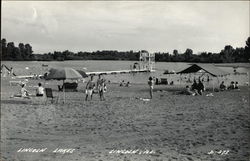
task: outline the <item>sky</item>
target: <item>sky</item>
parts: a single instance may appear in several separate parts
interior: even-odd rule
[[[133,51],[146,50],[150,52],[168,52],[172,54],[173,50],[177,49],[180,53],[184,52],[188,48],[192,49],[195,54],[203,51],[212,52],[219,52],[223,49],[225,45],[231,45],[235,48],[245,46],[245,42],[249,36],[249,10],[250,6],[249,1],[156,1],[2,1],[2,17],[1,22],[2,26],[1,31],[2,38],[6,38],[7,42],[14,42],[17,47],[19,42],[31,44],[34,52],[42,54],[48,52],[69,50],[74,52],[85,51],[110,50],[126,51],[135,50]]]

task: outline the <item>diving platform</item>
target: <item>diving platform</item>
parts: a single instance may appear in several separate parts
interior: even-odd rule
[[[86,73],[88,76],[103,75],[122,74],[137,73],[153,72],[156,70],[154,70],[155,66],[155,55],[154,53],[150,53],[145,50],[143,50],[138,53],[140,53],[139,62],[134,63],[134,65],[129,67],[131,68],[128,70],[109,71],[102,71],[90,72],[86,72]]]

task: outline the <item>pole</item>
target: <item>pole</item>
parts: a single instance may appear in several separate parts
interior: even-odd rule
[[[62,97],[64,97],[63,102],[64,105],[65,101],[65,90],[64,79],[63,81],[63,92],[64,96]]]
[[[213,83],[212,82],[213,86],[213,93],[214,91],[214,81],[212,81]]]
[[[181,86],[181,73],[179,76],[179,83]]]

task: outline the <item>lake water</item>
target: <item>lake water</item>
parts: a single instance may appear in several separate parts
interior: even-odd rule
[[[57,67],[70,67],[76,69],[85,70],[86,72],[99,71],[125,70],[130,69],[130,65],[132,65],[137,61],[100,61],[88,60],[84,61],[79,61],[2,61],[2,63],[9,67],[13,67],[15,74],[19,75],[42,74],[46,73],[50,68]],[[173,80],[175,84],[184,84],[189,77],[192,81],[194,77],[198,79],[199,75],[182,75],[182,76],[175,74],[167,75],[163,74],[165,70],[178,72],[190,66],[189,63],[184,63],[162,62],[157,62],[155,65],[155,72],[149,73],[126,74],[110,75],[105,76],[106,79],[111,80],[111,82],[119,82],[123,80],[126,82],[128,81],[132,83],[146,83],[149,76],[153,76],[159,78],[167,78],[169,82]],[[223,79],[227,84],[232,81],[238,81],[240,85],[242,85],[249,81],[249,68],[241,67],[237,68],[237,72],[241,73],[243,74],[234,74],[234,69],[231,67],[218,67],[227,72],[232,73],[225,77],[221,77],[218,79],[211,76],[208,77],[213,80],[208,83],[217,83],[222,81]],[[207,75],[204,75],[204,80],[207,80]],[[48,67],[43,67],[42,64],[48,65]],[[249,67],[249,64],[243,64],[245,65]]]

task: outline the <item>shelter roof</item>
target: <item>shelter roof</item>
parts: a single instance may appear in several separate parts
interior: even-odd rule
[[[178,74],[182,74],[195,73],[199,71],[199,70],[203,70],[208,73],[215,77],[219,76],[223,76],[229,74],[229,73],[224,71],[217,67],[216,67],[212,64],[192,64],[191,66],[179,72],[176,73]]]

